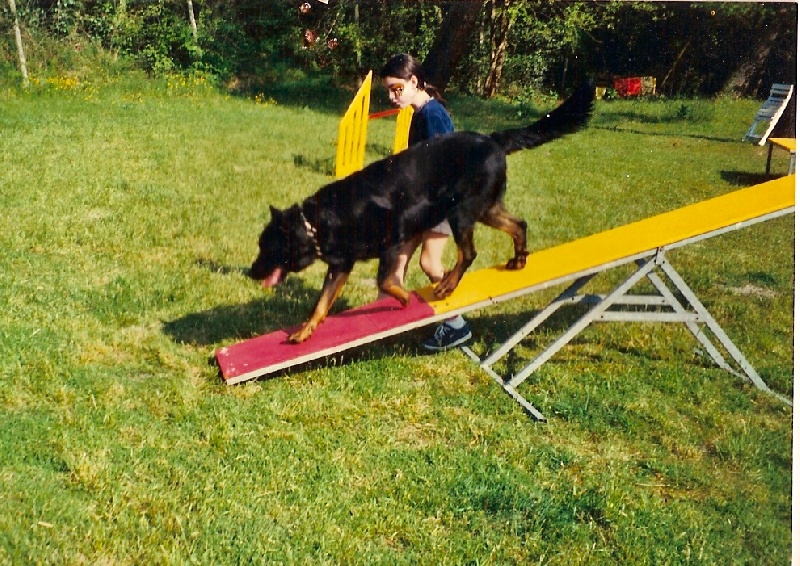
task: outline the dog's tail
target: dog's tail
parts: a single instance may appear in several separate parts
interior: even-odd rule
[[[568,134],[574,133],[583,127],[591,116],[595,94],[595,89],[592,83],[586,82],[579,87],[573,94],[558,107],[536,122],[526,127],[495,132],[489,136],[502,147],[509,154],[520,150],[533,148]]]

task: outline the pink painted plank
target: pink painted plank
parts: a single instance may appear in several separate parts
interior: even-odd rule
[[[299,327],[277,331],[219,349],[216,354],[223,378],[229,384],[236,383],[329,355],[391,334],[391,330],[412,325],[435,315],[433,309],[415,293],[411,293],[411,302],[403,309],[395,298],[382,299],[369,304],[329,316],[308,340],[300,344],[290,344],[287,337]]]

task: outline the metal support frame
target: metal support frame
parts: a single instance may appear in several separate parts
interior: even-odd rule
[[[772,140],[768,140],[769,144],[766,163],[766,174],[769,175],[771,170],[772,155],[775,144]],[[794,174],[796,165],[796,151],[783,147],[790,153],[790,157],[788,171],[787,175],[791,175]]]
[[[580,277],[493,352],[483,360],[467,346],[461,349],[488,374],[537,421],[546,421],[545,416],[520,394],[517,389],[523,382],[562,348],[593,322],[650,322],[683,323],[718,366],[792,406],[792,400],[771,390],[665,257],[665,249],[658,249],[648,257],[636,259],[637,270],[606,295],[580,295],[580,291],[600,270]],[[509,353],[562,306],[577,303],[590,305],[590,309],[516,374],[505,379],[491,367]],[[650,295],[627,294],[635,285],[646,278],[656,292]],[[710,333],[739,369],[735,369],[704,330]],[[660,277],[659,272],[670,282],[675,291]]]

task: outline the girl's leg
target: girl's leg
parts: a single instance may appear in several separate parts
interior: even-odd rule
[[[447,243],[450,236],[443,233],[428,231],[423,238],[420,256],[420,265],[423,271],[432,283],[438,283],[444,277],[445,271],[442,260]]]
[[[438,283],[444,276],[445,272],[443,260],[444,251],[450,235],[441,233],[428,231],[424,236],[420,258],[420,264],[422,269],[433,283]],[[472,334],[467,325],[465,320],[460,314],[444,321],[436,330],[433,337],[423,342],[425,348],[434,351],[439,351],[462,344],[471,338]]]

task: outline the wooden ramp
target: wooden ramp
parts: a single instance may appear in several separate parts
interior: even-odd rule
[[[500,266],[467,273],[452,296],[444,300],[435,300],[431,286],[416,291],[410,306],[403,310],[393,298],[386,299],[330,316],[304,344],[291,345],[286,340],[292,329],[278,331],[222,348],[216,353],[225,383],[233,384],[271,373],[425,325],[560,284],[573,283],[571,287],[486,360],[482,360],[468,349],[463,349],[534,417],[544,421],[543,416],[515,390],[528,376],[571,338],[591,322],[609,320],[684,322],[718,364],[738,375],[700,330],[699,325],[706,325],[744,371],[744,377],[763,390],[770,391],[668,263],[664,255],[669,250],[786,214],[794,212],[795,179],[793,175],[720,196],[574,241],[532,253],[525,269],[511,272]],[[507,379],[498,375],[490,368],[562,304],[585,300],[596,302],[594,314],[571,328],[566,338],[538,358],[539,364]],[[640,271],[607,296],[587,298],[576,293],[595,274],[629,263],[637,263]],[[638,313],[623,316],[611,313],[612,307],[644,302],[641,298],[632,298],[625,293],[642,278],[648,278],[658,290],[658,296],[647,305],[672,308],[670,313],[659,312],[646,319]],[[656,273],[659,268],[694,308],[689,313]]]

